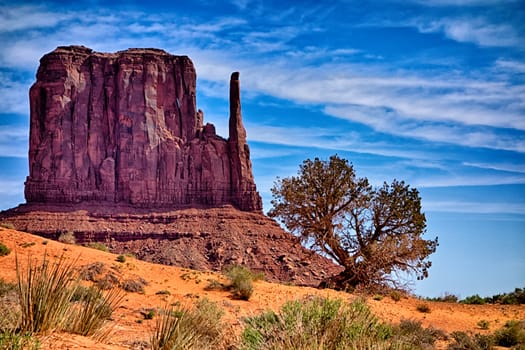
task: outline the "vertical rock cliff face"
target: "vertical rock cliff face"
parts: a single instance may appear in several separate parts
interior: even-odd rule
[[[187,56],[174,56],[157,49],[131,49],[111,54],[94,52],[86,47],[71,46],[58,48],[41,59],[36,82],[30,89],[30,138],[29,159],[30,173],[24,186],[27,203],[64,203],[97,202],[103,205],[115,203],[141,207],[216,206],[230,204],[244,211],[261,211],[262,203],[254,182],[245,130],[243,126],[240,106],[239,73],[233,73],[231,78],[229,136],[227,140],[216,135],[214,126],[210,124],[203,125],[203,113],[196,109],[196,73],[192,62]]]

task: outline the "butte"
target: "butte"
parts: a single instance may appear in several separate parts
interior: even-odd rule
[[[239,264],[264,273],[268,280],[314,286],[341,270],[330,261],[304,248],[297,238],[283,230],[277,223],[262,213],[262,200],[256,189],[241,111],[239,72],[232,73],[230,83],[230,97],[229,134],[227,139],[217,135],[214,125],[204,122],[204,113],[196,105],[196,73],[192,61],[186,56],[175,56],[159,49],[130,49],[114,53],[101,53],[82,46],[59,47],[41,58],[36,81],[30,89],[29,173],[25,183],[25,204],[0,213],[0,220],[14,225],[16,229],[55,239],[65,232],[73,232],[77,243],[102,242],[114,253],[130,253],[143,260],[201,270],[219,270],[226,265]]]

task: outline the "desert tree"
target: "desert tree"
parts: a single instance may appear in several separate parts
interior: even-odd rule
[[[422,236],[426,233],[426,219],[421,210],[421,200],[418,190],[407,185],[402,181],[394,180],[391,184],[385,183],[377,188],[372,187],[366,178],[357,178],[353,167],[347,160],[334,155],[327,161],[316,158],[312,162],[309,158],[301,164],[297,176],[282,179],[278,178],[271,190],[273,198],[271,202],[273,207],[268,214],[283,223],[289,231],[300,237],[305,245],[331,258],[345,269],[340,274],[331,279],[331,285],[337,288],[353,288],[359,285],[366,287],[391,286],[398,286],[399,276],[416,276],[418,280],[427,277],[431,263],[427,257],[435,251],[438,244],[437,239],[424,240]]]

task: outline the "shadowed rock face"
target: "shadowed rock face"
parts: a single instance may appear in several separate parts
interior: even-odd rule
[[[192,62],[187,56],[174,56],[158,49],[131,49],[111,54],[94,52],[88,48],[76,46],[58,48],[41,59],[36,82],[30,89],[30,123],[29,174],[25,186],[26,202],[55,204],[89,202],[96,202],[102,205],[121,204],[147,208],[156,207],[217,206],[230,204],[244,211],[262,211],[262,202],[255,186],[240,105],[239,74],[234,72],[231,78],[229,136],[227,140],[216,135],[214,126],[210,124],[203,125],[203,112],[196,109],[196,73]]]

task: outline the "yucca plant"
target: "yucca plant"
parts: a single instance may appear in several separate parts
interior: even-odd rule
[[[62,255],[57,263],[51,263],[45,253],[42,263],[38,266],[29,258],[27,268],[23,272],[17,255],[16,258],[17,290],[21,309],[20,331],[30,333],[46,333],[55,329],[61,328],[65,320],[70,307],[70,301],[75,289],[78,284],[78,280],[73,269],[74,261],[68,263]]]
[[[85,290],[81,298],[73,304],[69,315],[66,329],[67,331],[85,336],[91,336],[101,329],[110,317],[112,313],[118,306],[122,300],[124,293],[120,290],[116,288],[104,292],[98,287],[91,287],[87,288],[82,286],[76,288]]]

